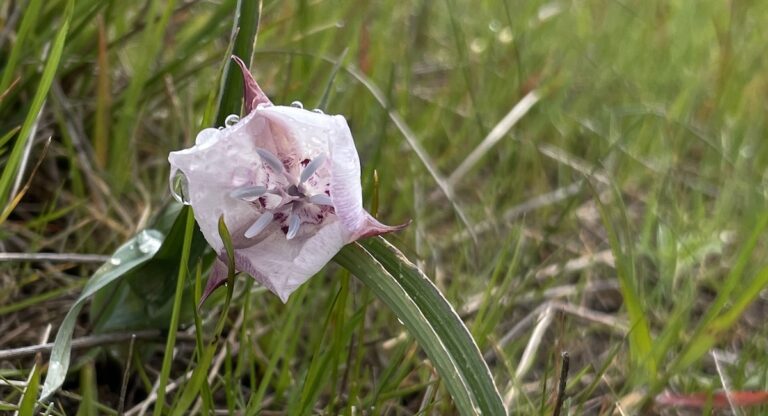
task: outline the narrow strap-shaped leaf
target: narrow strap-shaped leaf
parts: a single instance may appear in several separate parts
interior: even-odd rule
[[[87,299],[101,289],[125,275],[153,257],[156,251],[142,251],[136,237],[119,248],[112,257],[111,261],[102,266],[87,283],[81,294],[70,308],[63,321],[57,333],[51,353],[49,366],[42,391],[41,401],[47,401],[53,393],[61,387],[64,382],[69,368],[72,337],[79,313],[85,304]],[[161,234],[159,232],[152,230],[147,230],[146,232]]]
[[[250,65],[254,46],[258,32],[262,5],[262,0],[238,0],[236,7],[232,31],[233,40],[231,53],[243,59],[246,65]],[[216,120],[216,125],[223,125],[226,117],[230,114],[240,114],[243,95],[243,81],[237,67],[233,65],[228,54],[226,58]]]
[[[382,264],[385,268],[412,297],[422,312],[431,323],[453,355],[454,359],[472,391],[483,414],[504,415],[505,408],[488,367],[470,333],[455,311],[438,289],[419,268],[407,259],[401,252],[382,237],[361,240],[361,245]]]
[[[21,161],[22,153],[27,141],[33,139],[29,137],[52,83],[60,62],[65,44],[74,7],[74,0],[69,0],[65,9],[61,27],[57,33],[51,48],[51,52],[45,65],[40,82],[33,98],[17,139],[7,160],[0,179],[0,201],[6,202],[11,189],[11,184],[17,174],[17,170]]]
[[[335,257],[335,261],[347,269],[366,285],[376,296],[390,308],[416,339],[427,354],[441,376],[451,395],[461,415],[489,414],[504,414],[503,406],[501,412],[493,413],[483,412],[474,399],[474,395],[454,357],[445,342],[444,336],[439,335],[436,331],[432,321],[428,319],[419,307],[412,296],[400,283],[376,258],[358,243],[353,243],[342,249]]]

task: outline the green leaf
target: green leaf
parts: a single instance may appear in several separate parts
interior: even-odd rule
[[[175,344],[176,336],[176,329],[179,323],[182,300],[184,293],[184,289],[186,280],[191,248],[193,239],[195,222],[192,209],[187,209],[183,211],[187,214],[180,217],[186,217],[184,237],[183,245],[181,253],[172,312],[166,347],[157,389],[157,399],[153,414],[159,416],[162,412],[165,402],[165,387],[169,377]]]
[[[122,105],[110,145],[109,172],[115,185],[116,191],[120,191],[126,184],[132,172],[132,164],[135,158],[133,140],[139,113],[145,85],[150,76],[152,66],[157,60],[161,46],[164,44],[163,37],[175,4],[175,0],[162,1],[154,0],[149,2],[146,14],[146,27],[141,44],[143,53],[139,54],[133,70],[133,75],[125,93],[125,99]],[[162,14],[158,11],[163,5]]]
[[[207,382],[206,378],[215,352],[219,344],[215,343],[206,347],[201,358],[196,364],[189,381],[182,392],[178,402],[173,409],[172,416],[182,416],[186,414],[187,410],[199,396],[199,393],[205,382]]]
[[[450,350],[454,352],[457,363],[477,397],[479,406],[493,414],[498,414],[504,410],[503,404],[489,369],[469,331],[456,312],[429,278],[401,252],[382,237],[363,240],[361,243],[414,298],[416,303],[431,322]]]
[[[111,283],[122,277],[153,257],[158,248],[149,251],[147,246],[140,244],[138,235],[127,242],[116,251],[110,260],[97,270],[85,286],[81,294],[69,309],[57,333],[50,358],[48,370],[44,384],[41,401],[46,401],[64,382],[69,368],[72,337],[79,313],[85,304],[87,299]],[[144,230],[145,235],[162,240],[162,233],[156,230]]]
[[[677,361],[672,367],[673,372],[679,372],[691,365],[714,346],[722,332],[728,329],[734,324],[744,311],[768,284],[768,268],[763,268],[751,282],[747,283],[744,278],[745,271],[750,262],[755,249],[764,231],[768,226],[768,213],[764,213],[758,219],[749,238],[742,247],[736,262],[720,287],[717,296],[705,313],[699,325]],[[731,307],[725,312],[721,312],[730,301]],[[731,298],[732,294],[738,290],[738,295],[735,299]]]
[[[592,188],[599,211],[604,224],[616,265],[617,276],[621,292],[630,322],[629,340],[631,356],[634,365],[642,369],[641,375],[647,380],[652,380],[657,377],[657,366],[652,352],[653,342],[650,331],[650,326],[647,319],[636,275],[635,258],[632,248],[634,243],[629,239],[630,233],[629,222],[621,194],[617,187],[612,187],[613,196],[617,202],[620,215],[620,227],[616,227],[613,223],[607,207],[600,199],[597,191]],[[586,180],[587,184],[591,186],[591,182]]]
[[[506,412],[489,370],[468,330],[450,305],[426,276],[383,238],[377,237],[346,246],[334,259],[355,275],[391,309],[424,349],[441,376],[461,414],[466,415],[482,414],[500,415]]]
[[[6,201],[13,181],[17,174],[17,170],[27,141],[32,139],[30,135],[37,120],[58,68],[64,47],[74,6],[74,0],[68,0],[61,26],[57,33],[49,56],[44,68],[41,79],[17,139],[7,160],[0,179],[0,201]]]
[[[246,64],[250,65],[259,25],[262,7],[262,0],[238,0],[232,30],[233,44],[231,53],[241,58]],[[239,114],[242,104],[243,84],[242,77],[227,55],[222,79],[222,83],[216,120],[216,125],[223,125],[226,117],[230,114]]]
[[[161,214],[153,226],[166,235],[162,245],[153,258],[126,274],[121,280],[95,295],[90,308],[91,316],[98,318],[92,324],[96,333],[118,330],[167,329],[169,324],[174,300],[175,280],[178,273],[179,261],[185,236],[186,218],[184,214],[189,208],[173,203]],[[214,257],[206,254],[208,245],[198,227],[194,226],[188,267],[192,268],[202,258],[205,267]],[[183,302],[192,304],[191,285],[186,285]],[[182,322],[192,321],[191,308],[183,308]]]
[[[0,85],[0,94],[6,91],[10,84],[23,51],[29,47],[27,41],[31,33],[34,33],[38,17],[40,13],[42,0],[31,0],[26,6],[24,14],[15,37],[11,51],[7,58]]]
[[[29,416],[34,415],[35,408],[37,403],[37,397],[39,389],[40,373],[40,366],[36,364],[33,368],[26,387],[18,407],[18,414],[21,416]]]

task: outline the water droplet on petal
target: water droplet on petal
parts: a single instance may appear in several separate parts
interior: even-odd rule
[[[325,114],[322,109],[317,108],[319,109],[313,109],[312,111],[315,113],[321,114]]]
[[[139,233],[137,237],[138,247],[139,251],[145,254],[148,254],[157,252],[162,244],[162,240],[158,234],[159,233],[152,233],[147,230],[144,230]]]
[[[271,103],[267,103],[263,102],[258,104],[257,103],[256,109],[263,109],[269,107],[273,106],[272,105]]]
[[[219,130],[215,128],[206,128],[198,133],[195,140],[195,145],[200,146],[204,146],[213,143],[217,139],[219,134]]]
[[[234,114],[230,114],[225,118],[225,122],[224,123],[226,127],[231,127],[238,123],[240,121],[240,117],[238,115]]]
[[[303,104],[299,101],[294,101],[290,104],[291,106],[292,107],[302,109],[304,108]]]
[[[185,174],[180,170],[176,170],[172,177],[171,182],[171,192],[175,200],[185,205],[190,205],[189,198],[188,180]]]

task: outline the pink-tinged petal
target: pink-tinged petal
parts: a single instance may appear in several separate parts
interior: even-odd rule
[[[236,248],[244,244],[250,244],[243,236],[244,231],[251,226],[258,216],[249,202],[236,198],[231,195],[234,190],[244,187],[266,186],[268,177],[257,150],[261,148],[275,149],[273,140],[265,138],[272,133],[268,121],[261,117],[256,117],[254,113],[242,119],[234,126],[223,130],[220,136],[214,140],[206,142],[204,146],[195,145],[191,148],[170,153],[169,160],[172,174],[179,170],[186,176],[188,185],[188,199],[194,210],[195,217],[206,239],[216,252],[221,252],[223,245],[218,234],[218,219],[222,214],[232,235]],[[264,137],[256,141],[254,137]]]
[[[366,218],[362,226],[353,233],[353,239],[356,240],[375,236],[383,234],[402,230],[409,226],[411,222],[410,220],[402,224],[393,226],[389,226],[381,223],[369,214],[366,211]]]
[[[336,214],[347,229],[353,235],[363,228],[368,216],[363,207],[362,200],[361,173],[359,157],[350,131],[346,121],[342,116],[333,116],[333,132],[330,147],[330,158],[332,162],[331,195]]]
[[[212,292],[218,288],[226,284],[228,275],[228,267],[218,257],[215,261],[210,273],[204,292],[202,294],[198,307],[202,305]]]
[[[311,277],[322,269],[346,243],[347,235],[338,221],[331,221],[318,228],[316,232],[303,237],[299,236],[289,241],[282,232],[274,233],[264,240],[250,247],[236,250],[235,257],[235,263],[236,269],[250,275],[268,289],[279,296],[282,301],[286,303],[290,294]]]
[[[331,195],[336,214],[351,234],[351,241],[364,238],[401,230],[408,226],[410,222],[395,226],[388,226],[381,223],[364,210],[362,203],[361,171],[359,159],[350,130],[346,121],[342,116],[334,116],[334,132],[330,146],[332,164]]]
[[[243,77],[244,91],[244,104],[245,114],[249,114],[260,104],[271,104],[271,102],[255,80],[246,64],[238,57],[233,55],[232,60],[236,62],[240,69]]]

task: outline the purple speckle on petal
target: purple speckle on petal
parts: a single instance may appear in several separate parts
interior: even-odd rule
[[[310,163],[310,159],[305,159],[301,161],[301,165],[304,167],[305,167]]]

